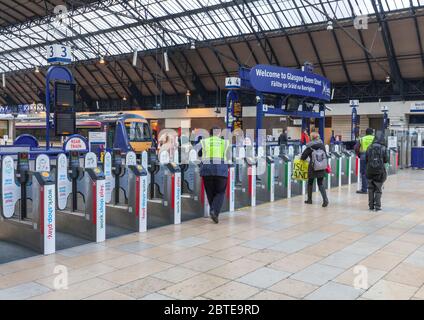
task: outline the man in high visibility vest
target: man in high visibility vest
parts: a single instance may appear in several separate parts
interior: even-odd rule
[[[366,131],[366,135],[359,140],[359,142],[356,147],[357,151],[359,151],[360,161],[360,170],[362,186],[360,191],[357,191],[358,194],[368,194],[368,182],[366,174],[366,153],[370,146],[371,146],[375,139],[374,132],[374,130],[370,128],[369,127]]]
[[[211,218],[215,223],[219,223],[219,215],[225,198],[228,176],[228,168],[227,153],[229,149],[229,143],[220,137],[221,129],[215,126],[210,133],[210,137],[201,141],[202,153],[202,165],[200,174],[203,178],[205,189],[210,207],[210,214]]]

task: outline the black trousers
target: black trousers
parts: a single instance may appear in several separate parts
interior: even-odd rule
[[[203,176],[204,181],[205,189],[210,207],[216,215],[220,214],[225,197],[226,193],[227,181],[228,180],[226,177],[214,176]]]
[[[316,178],[317,180],[318,187],[319,186],[323,186],[324,181],[324,177],[320,178]],[[311,178],[309,179],[308,180],[308,184],[309,186],[313,186],[313,185],[315,178]]]
[[[378,181],[372,179],[368,179],[368,187],[369,201],[369,205],[370,209],[381,209],[382,190],[383,188],[384,182]]]

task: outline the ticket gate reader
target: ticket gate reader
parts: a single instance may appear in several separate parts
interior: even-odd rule
[[[235,209],[238,209],[251,206],[254,207],[256,206],[256,166],[257,164],[255,159],[250,157],[244,157],[242,152],[235,160]]]
[[[65,154],[60,154],[57,159],[56,177],[57,195],[57,215],[56,220],[57,230],[64,233],[73,235],[90,241],[101,242],[105,241],[106,235],[106,191],[105,176],[103,172],[97,165],[97,156],[93,153],[86,154],[83,167],[80,163],[80,152],[72,151],[69,157],[69,163]]]
[[[342,181],[342,185],[350,185],[352,182],[352,177],[354,174],[354,166],[353,168],[354,155],[350,152],[346,150],[345,150],[340,153],[342,154],[341,163],[342,176],[341,177]]]
[[[141,165],[137,164],[137,155],[133,152],[127,152],[125,165],[122,158],[121,149],[113,150],[113,156],[107,152],[104,157],[104,169],[106,181],[105,183],[106,193],[106,223],[111,226],[137,232],[147,232],[147,172]],[[111,233],[107,232],[107,237],[111,237]]]
[[[181,224],[181,170],[177,164],[168,162],[170,159],[159,161],[150,155],[148,167],[148,191],[147,210],[148,214],[147,219],[147,229],[155,228],[172,224]],[[161,154],[159,158],[163,158]]]
[[[273,158],[269,156],[265,157],[258,157],[257,162],[256,193],[256,200],[257,204],[261,204],[270,202],[274,202],[275,196],[275,162]]]
[[[49,171],[45,171],[39,172],[30,170],[28,153],[18,153],[17,170],[15,169],[13,156],[5,156],[1,162],[2,166],[1,173],[1,185],[0,226],[0,240],[15,243],[39,253],[47,255],[55,252],[55,204],[56,198],[54,180]],[[48,156],[42,155],[37,158],[36,162],[43,158]]]
[[[332,169],[331,178],[330,177],[331,184],[331,188],[341,187],[342,183],[342,167],[341,163],[342,155],[336,151],[332,151],[329,157],[329,159],[330,165]]]

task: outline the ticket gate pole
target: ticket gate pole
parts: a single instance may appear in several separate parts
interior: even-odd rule
[[[27,217],[27,185],[29,181],[29,170],[30,172],[29,163],[29,153],[18,153],[18,160],[17,167],[18,175],[18,179],[20,186],[20,219],[24,221]]]

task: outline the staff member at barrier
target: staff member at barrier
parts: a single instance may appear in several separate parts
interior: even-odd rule
[[[219,223],[219,216],[225,197],[228,175],[228,165],[226,161],[229,143],[220,137],[221,129],[218,127],[213,127],[210,132],[210,137],[201,141],[202,163],[200,175],[203,177],[205,189],[210,207],[210,215],[212,220],[217,224]]]
[[[360,191],[357,191],[358,194],[368,194],[368,181],[366,173],[366,153],[367,151],[374,141],[375,138],[373,129],[369,128],[366,131],[366,135],[360,139],[356,145],[355,146],[355,150],[357,154],[360,158],[360,171],[361,177],[362,187]]]

